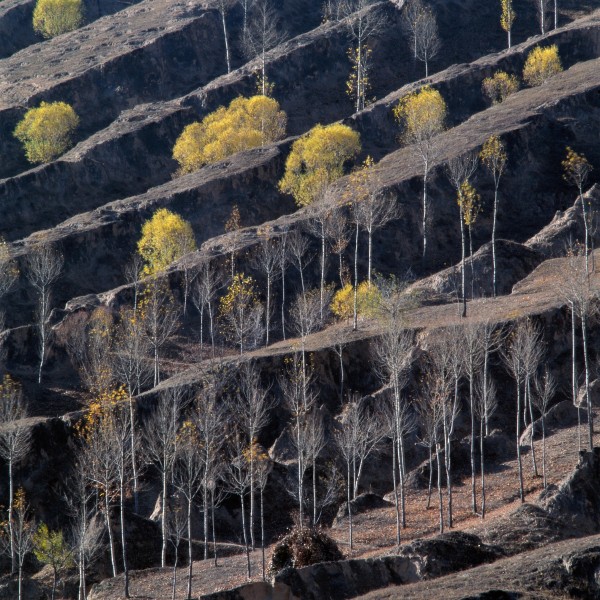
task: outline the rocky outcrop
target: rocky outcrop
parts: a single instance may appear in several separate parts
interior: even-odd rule
[[[367,492],[358,495],[356,498],[350,501],[350,506],[353,516],[358,514],[376,509],[394,507],[393,503],[386,500],[377,494]],[[347,518],[348,514],[348,502],[344,502],[337,511],[336,520],[338,522]]]

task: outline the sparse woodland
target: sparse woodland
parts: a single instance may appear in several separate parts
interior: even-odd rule
[[[71,0],[39,0],[31,10],[30,28],[43,38],[0,61],[7,82],[0,142],[7,157],[0,186],[0,551],[0,598],[195,598],[319,562],[402,554],[416,538],[475,528],[499,557],[511,553],[490,535],[506,507],[547,506],[578,452],[590,457],[597,442],[600,280],[596,267],[600,194],[595,182],[600,168],[600,59],[594,37],[600,29],[600,3],[501,0],[480,11],[489,39],[479,38],[477,9],[433,1],[326,0],[320,8],[268,0],[214,0],[170,16],[160,0],[146,0],[96,15]],[[119,32],[105,54],[75,68],[67,61],[113,27]],[[128,37],[140,55],[132,73],[122,66]],[[40,53],[39,78],[18,74]],[[152,11],[169,26],[147,27]],[[201,65],[201,44],[215,46]],[[139,41],[153,34],[165,48]]]

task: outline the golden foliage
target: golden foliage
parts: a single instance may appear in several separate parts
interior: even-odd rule
[[[120,385],[110,390],[102,393],[93,398],[84,417],[75,425],[75,434],[81,439],[87,442],[96,430],[97,428],[107,424],[111,415],[116,407],[129,401],[129,396],[124,385]]]
[[[205,165],[219,161],[238,152],[270,143],[283,138],[285,134],[287,119],[285,112],[281,111],[278,102],[266,96],[257,95],[250,98],[239,97],[233,100],[227,108],[221,107],[207,116],[199,123],[193,123],[187,126],[177,140],[173,149],[173,158],[180,164],[177,174],[181,175],[193,172]]]
[[[74,566],[74,562],[72,553],[64,538],[61,530],[51,531],[45,523],[41,523],[38,527],[33,537],[34,550],[33,551],[36,558],[40,563],[50,565],[59,571]]]
[[[143,275],[153,275],[164,269],[174,261],[196,249],[195,237],[191,225],[180,216],[167,209],[163,208],[156,211],[150,220],[145,222],[142,228],[142,236],[137,245],[138,252],[144,261]]]
[[[592,169],[592,167],[583,154],[578,154],[569,147],[566,147],[567,155],[564,161],[561,162],[564,172],[563,177],[567,182],[577,186],[580,190]]]
[[[404,140],[406,144],[417,143],[426,140],[443,131],[447,109],[445,101],[439,92],[430,86],[424,86],[419,90],[407,95],[400,99],[399,103],[393,110],[394,118],[404,126]]]
[[[33,26],[34,30],[45,38],[51,38],[64,33],[77,29],[83,23],[83,9],[82,0],[37,0],[33,15]]]
[[[357,314],[362,317],[373,318],[377,316],[382,300],[381,293],[377,286],[365,281],[359,284],[357,291]],[[354,311],[354,286],[347,283],[344,287],[337,291],[333,298],[330,306],[332,313],[340,319],[349,319],[353,317]]]
[[[514,75],[510,75],[503,71],[498,71],[491,77],[485,78],[482,85],[482,89],[484,94],[494,105],[502,102],[510,95],[518,91],[520,86],[519,79]]]
[[[484,144],[480,153],[480,158],[485,166],[495,177],[500,174],[501,174],[505,167],[508,159],[504,143],[502,141],[498,136],[492,135]]]
[[[242,308],[248,308],[254,306],[258,301],[258,296],[255,290],[255,286],[254,279],[250,276],[246,276],[242,273],[238,273],[234,277],[225,295],[220,298],[219,305],[219,315],[222,317]]]
[[[316,125],[306,134],[294,142],[292,149],[286,161],[286,167],[284,176],[279,183],[279,188],[282,192],[292,194],[298,206],[305,206],[310,204],[323,193],[327,186],[343,175],[345,163],[357,156],[361,148],[359,134],[347,126],[337,123],[328,126]]]
[[[349,97],[355,101],[359,100],[359,110],[372,102],[373,99],[367,100],[367,94],[372,89],[368,75],[372,51],[365,43],[362,46],[352,47],[348,50],[348,55],[351,65],[351,70],[349,78],[346,84],[346,92]]]
[[[9,374],[5,374],[0,385],[0,402],[7,402],[12,401],[16,398],[20,397],[22,393],[22,388],[20,383],[12,378]]]
[[[544,48],[537,46],[530,52],[526,60],[523,72],[523,78],[526,83],[531,86],[537,86],[542,84],[550,78],[563,70],[558,52],[558,47],[554,45]]]
[[[18,124],[14,131],[14,135],[23,145],[28,160],[32,163],[46,163],[55,159],[66,151],[72,144],[72,135],[79,123],[79,118],[71,106],[63,102],[56,102],[52,103],[42,102],[39,107],[29,109],[22,120]]]
[[[459,189],[457,201],[463,212],[463,219],[466,226],[469,227],[473,226],[476,221],[478,215],[481,211],[481,197],[469,181],[464,181],[461,185]]]
[[[504,31],[509,32],[512,28],[512,26],[516,18],[516,14],[513,8],[512,4],[512,0],[501,0],[501,26]]]

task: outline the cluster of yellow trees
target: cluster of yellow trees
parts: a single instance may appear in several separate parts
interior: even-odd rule
[[[553,45],[545,48],[537,46],[528,54],[523,71],[523,79],[525,83],[532,87],[541,85],[546,81],[563,70],[557,46]],[[520,82],[517,76],[503,71],[497,71],[493,76],[484,79],[482,86],[484,94],[494,104],[501,103],[509,96],[519,90]]]
[[[33,24],[34,30],[45,38],[51,38],[76,29],[80,27],[83,22],[83,9],[82,0],[37,0],[33,15]]]

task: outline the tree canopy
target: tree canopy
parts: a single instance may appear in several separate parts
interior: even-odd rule
[[[33,15],[33,24],[34,30],[45,38],[51,38],[64,33],[77,29],[83,23],[83,13],[82,0],[37,0]]]
[[[13,134],[23,145],[28,160],[32,163],[46,163],[55,159],[66,151],[72,144],[72,136],[79,123],[79,119],[73,108],[69,104],[62,102],[47,103],[42,101],[39,107],[29,109],[22,120],[18,124]]]
[[[528,85],[533,86],[537,86],[542,84],[551,77],[555,75],[563,70],[560,59],[557,46],[554,45],[544,48],[537,46],[530,52],[526,60],[523,72],[523,78]]]
[[[239,97],[233,100],[227,108],[221,107],[207,116],[200,122],[196,122],[187,126],[177,140],[173,149],[173,157],[179,164],[178,174],[181,175],[193,172],[207,164],[216,162],[238,152],[270,143],[283,138],[285,134],[287,119],[285,112],[281,110],[277,101],[266,96],[258,95],[250,98]]]
[[[514,75],[509,74],[503,71],[498,71],[491,77],[485,78],[482,85],[483,92],[490,100],[494,104],[501,103],[510,95],[519,90],[519,79]]]
[[[361,148],[359,134],[347,126],[335,123],[327,126],[317,125],[293,144],[292,149],[287,159],[284,177],[279,181],[279,187],[282,192],[291,194],[299,206],[305,206],[311,204],[325,189],[331,183],[343,175],[344,171],[344,164],[357,156]]]
[[[430,86],[424,86],[423,88],[401,98],[398,104],[393,110],[395,118],[404,125],[404,138],[406,143],[416,143],[430,139],[435,135],[443,131],[447,108],[444,99],[438,91]]]
[[[137,249],[145,264],[143,270],[144,275],[152,275],[160,271],[179,258],[196,249],[196,244],[194,235],[191,225],[180,216],[166,209],[162,208],[155,212],[151,219],[145,222],[142,228],[142,236],[138,243]]]

